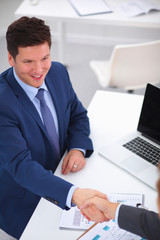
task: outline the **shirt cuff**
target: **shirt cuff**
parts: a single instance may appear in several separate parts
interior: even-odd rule
[[[116,210],[115,217],[115,221],[117,225],[118,223],[119,211],[122,204],[123,203],[119,204]]]
[[[85,158],[86,155],[86,150],[85,149],[77,148],[71,148],[74,149],[81,151],[84,155]]]
[[[72,201],[72,197],[74,192],[77,187],[76,186],[72,186],[69,191],[68,194],[66,202],[66,206],[69,208],[70,208],[74,206],[76,205],[71,202]]]

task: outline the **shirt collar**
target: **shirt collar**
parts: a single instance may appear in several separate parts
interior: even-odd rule
[[[25,83],[21,80],[19,78],[16,73],[14,67],[13,69],[13,73],[16,80],[26,93],[32,102],[37,93],[39,89],[39,88],[43,88],[44,90],[48,91],[47,87],[44,81],[41,86],[38,88],[36,88]]]

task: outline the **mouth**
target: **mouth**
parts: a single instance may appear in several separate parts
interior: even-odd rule
[[[43,74],[41,75],[32,75],[31,77],[36,80],[40,80],[42,78]]]

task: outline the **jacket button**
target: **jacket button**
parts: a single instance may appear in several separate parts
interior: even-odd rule
[[[58,201],[54,201],[55,204],[58,205]]]

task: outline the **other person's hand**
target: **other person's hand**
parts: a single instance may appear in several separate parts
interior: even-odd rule
[[[90,208],[94,206],[95,208],[92,209],[92,213],[91,211],[88,216],[92,221],[99,222],[97,217],[96,215],[96,211],[93,210],[95,209],[99,209],[99,211],[101,211],[108,220],[113,219],[115,219],[115,216],[116,210],[119,204],[117,203],[110,202],[107,198],[102,198],[98,196],[94,196],[93,198],[90,198],[84,202],[84,204],[80,206],[80,210],[81,208],[82,212],[86,211],[84,210]]]

